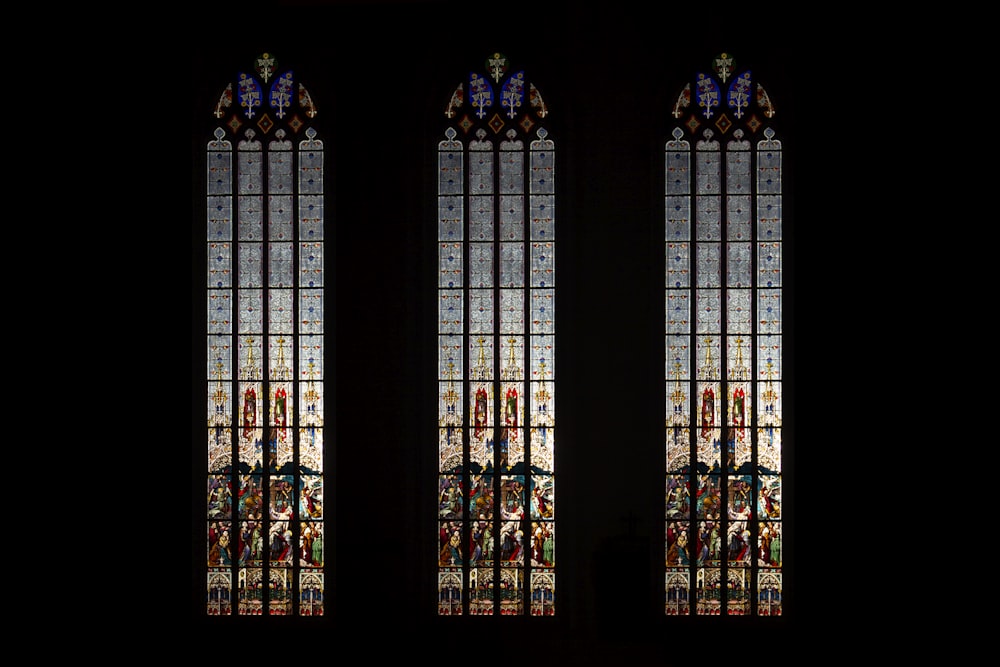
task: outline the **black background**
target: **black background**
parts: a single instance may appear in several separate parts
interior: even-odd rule
[[[834,178],[848,165],[863,185],[864,171],[833,138],[850,128],[854,106],[839,82],[857,79],[851,64],[829,56],[827,33],[779,29],[748,8],[656,9],[628,2],[592,10],[576,4],[487,6],[428,2],[283,3],[245,15],[220,12],[217,23],[201,21],[178,58],[192,86],[181,107],[190,115],[191,473],[191,577],[180,577],[180,613],[170,613],[161,630],[252,652],[255,642],[286,648],[291,661],[303,649],[331,659],[361,651],[373,658],[521,661],[585,664],[682,664],[701,655],[722,661],[764,643],[759,660],[825,628],[826,620],[852,607],[839,583],[853,567],[843,553],[812,546],[830,531],[831,447],[838,445],[819,397],[839,391],[833,368],[848,355],[834,341],[843,312],[841,292],[829,283],[838,259],[830,248],[842,224]],[[267,50],[308,88],[321,112],[316,122],[327,142],[327,427],[327,615],[321,619],[205,619],[204,614],[204,190],[203,155],[216,100],[225,84]],[[703,618],[667,619],[662,613],[663,519],[663,146],[675,122],[668,114],[681,87],[723,50],[766,87],[778,112],[774,120],[785,141],[784,369],[785,453],[784,503],[785,617],[774,619]],[[556,141],[557,617],[553,619],[437,618],[435,601],[436,359],[435,151],[452,89],[498,50],[538,88],[552,112],[547,125]]]

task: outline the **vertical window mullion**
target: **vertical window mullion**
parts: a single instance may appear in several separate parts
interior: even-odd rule
[[[692,221],[691,147],[677,128],[665,148],[665,255],[666,277],[665,311],[667,397],[665,546],[667,568],[665,576],[665,614],[670,615],[689,615],[694,598],[692,594],[695,570],[694,505],[692,491],[696,478],[693,465],[696,455],[696,429],[692,419],[696,372],[696,331],[692,325],[693,289],[696,265],[693,261]]]
[[[721,499],[724,419],[722,394],[724,390],[722,371],[725,352],[725,340],[722,321],[724,311],[721,246],[721,165],[720,146],[709,128],[696,146],[695,201],[695,256],[697,260],[695,275],[695,326],[702,349],[698,369],[701,426],[699,430],[696,467],[698,471],[697,535],[698,553],[698,615],[717,615],[724,592],[721,563],[723,556],[723,507]]]
[[[757,143],[756,184],[758,232],[755,270],[757,298],[756,324],[761,354],[756,378],[760,403],[756,447],[756,470],[759,476],[754,490],[758,522],[765,532],[757,536],[760,566],[757,573],[756,594],[758,616],[782,615],[782,556],[781,547],[783,531],[782,510],[782,454],[783,440],[782,417],[782,272],[781,268],[782,232],[782,147],[771,128],[765,128],[762,140]]]
[[[490,156],[493,165],[490,182],[492,244],[491,263],[491,298],[494,305],[494,317],[490,336],[495,353],[492,359],[491,392],[494,397],[493,429],[495,441],[493,468],[498,472],[495,477],[501,500],[497,507],[497,516],[495,520],[495,530],[500,536],[502,558],[495,559],[494,566],[495,595],[494,614],[504,615],[504,598],[506,587],[505,575],[506,551],[505,547],[510,544],[506,530],[507,524],[504,518],[509,479],[506,475],[508,468],[509,440],[510,434],[505,425],[507,402],[501,375],[506,345],[502,333],[502,322],[505,316],[505,303],[500,273],[502,259],[500,187],[499,183],[502,160],[501,154],[494,146]]]
[[[754,616],[759,615],[759,594],[761,527],[762,518],[757,500],[757,491],[760,487],[760,474],[758,457],[761,396],[762,387],[758,370],[761,339],[757,327],[757,315],[758,265],[756,249],[758,243],[759,197],[754,178],[757,170],[758,158],[754,151],[748,149],[747,156],[751,182],[750,203],[750,255],[749,259],[751,276],[749,305],[750,337],[749,351],[750,385],[752,389],[752,396],[748,398],[748,404],[752,409],[749,420],[750,456],[750,498],[751,506],[750,549],[752,554],[749,575],[749,615]]]
[[[299,517],[296,547],[303,550],[296,560],[301,564],[294,586],[298,616],[316,616],[325,614],[325,552],[329,521],[325,511],[325,482],[324,445],[327,432],[325,425],[324,343],[326,302],[325,281],[326,271],[324,238],[325,155],[323,142],[317,139],[315,131],[309,129],[293,154],[297,168],[293,172],[296,254],[296,285],[300,295],[295,301],[297,334],[293,366],[298,371],[296,396],[299,407],[295,412],[295,469],[299,477],[297,488]]]
[[[253,501],[248,505],[240,504],[241,521],[256,522],[262,536],[267,534],[268,491],[263,460],[268,425],[266,394],[266,311],[265,240],[262,171],[262,148],[252,128],[238,144],[237,193],[238,266],[237,345],[240,349],[239,367],[242,427],[240,431],[237,466],[242,478],[241,492],[246,488]],[[265,613],[267,602],[267,543],[257,553],[258,558],[238,571],[238,585],[240,593],[239,615],[259,615]]]
[[[224,131],[218,130],[207,146],[207,268],[207,367],[209,405],[207,479],[207,614],[211,616],[228,616],[232,614],[235,591],[234,581],[235,563],[231,557],[232,549],[228,547],[237,525],[235,515],[234,489],[237,479],[233,465],[236,454],[236,430],[233,423],[234,407],[237,401],[236,380],[233,371],[233,312],[234,307],[233,276],[234,247],[233,226],[233,182],[234,172],[232,144],[224,139]]]
[[[524,383],[523,360],[526,314],[530,297],[525,287],[524,264],[523,200],[524,156],[523,143],[512,128],[500,141],[496,155],[495,206],[495,285],[498,302],[497,339],[497,369],[499,441],[503,448],[498,462],[502,477],[501,532],[501,615],[524,615],[526,553],[528,546],[526,524],[528,517],[525,505],[528,471],[526,467],[523,418]],[[520,206],[514,199],[520,197]]]
[[[497,280],[496,157],[493,142],[481,127],[470,140],[467,153],[469,168],[468,193],[468,213],[469,217],[468,248],[469,342],[470,388],[474,427],[470,435],[468,465],[473,474],[485,475],[492,499],[502,498],[502,479],[499,461],[501,455],[498,378],[498,334],[500,305],[497,290]],[[469,516],[466,525],[471,532],[474,520],[477,528],[493,537],[492,560],[468,564],[469,612],[478,615],[494,615],[499,613],[500,568],[499,545],[495,542],[500,539],[499,502],[493,502],[474,517]],[[470,532],[463,536],[463,542],[472,537]],[[480,515],[488,517],[481,521]]]
[[[289,615],[293,613],[297,546],[296,533],[299,524],[297,496],[299,477],[295,465],[295,406],[297,400],[294,381],[295,321],[297,293],[295,276],[294,227],[291,145],[282,129],[267,143],[266,176],[267,293],[265,314],[268,339],[267,373],[269,425],[271,429],[269,443],[273,453],[269,465],[271,501],[269,511],[272,522],[269,533],[269,587],[271,607],[269,612],[274,615]]]
[[[552,295],[545,308],[545,316],[535,319],[532,306],[527,308],[524,355],[524,365],[530,372],[526,377],[528,387],[525,432],[528,451],[526,473],[529,484],[528,516],[530,520],[527,582],[530,600],[528,613],[533,616],[550,616],[555,614],[555,455],[554,356],[556,336],[555,319],[555,228],[554,213],[555,181],[555,157],[554,144],[543,127],[528,147],[528,164],[523,182],[527,182],[524,225],[527,285],[532,294],[528,304],[534,303],[534,294]]]
[[[450,541],[454,525],[464,527],[471,500],[467,502],[463,490],[469,486],[470,439],[475,423],[474,404],[470,399],[471,388],[468,325],[470,321],[468,288],[469,282],[468,261],[469,220],[466,189],[465,148],[453,129],[448,129],[445,140],[438,145],[438,321],[438,435],[437,582],[439,615],[461,615],[470,602],[467,586],[470,571],[460,562],[454,562]]]
[[[753,300],[752,243],[752,186],[749,146],[742,129],[736,129],[725,145],[725,284],[727,291],[725,317],[727,344],[726,366],[724,375],[727,379],[726,395],[727,443],[727,482],[723,489],[727,531],[726,560],[724,564],[727,595],[725,611],[728,615],[745,615],[749,613],[752,558],[752,435],[753,397],[752,372],[753,326],[751,305]]]

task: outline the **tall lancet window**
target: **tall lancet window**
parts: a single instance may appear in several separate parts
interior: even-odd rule
[[[674,105],[665,155],[665,326],[666,338],[665,613],[669,615],[777,616],[782,614],[782,224],[782,144],[771,99],[759,81],[725,52],[683,87]]]
[[[212,135],[206,140],[207,364],[207,423],[206,614],[213,615],[321,616],[325,609],[324,548],[324,282],[324,146],[314,126],[318,110],[305,87],[267,52],[223,85],[215,109],[206,109],[206,123]]]
[[[457,85],[444,111],[443,135],[438,146],[438,395],[438,615],[474,615],[549,616],[555,614],[555,234],[554,143],[544,125],[549,113],[539,91],[521,69],[511,68],[505,55],[495,53]]]

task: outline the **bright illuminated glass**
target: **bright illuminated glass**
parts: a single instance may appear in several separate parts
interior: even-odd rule
[[[207,595],[207,615],[322,616],[325,608],[324,507],[324,145],[312,123],[318,112],[304,86],[269,53],[257,58],[251,71],[239,72],[224,89],[214,110],[214,130],[206,147],[207,175],[208,438]]]
[[[709,71],[699,73],[682,90],[673,109],[675,124],[665,150],[665,342],[666,352],[665,615],[777,616],[782,614],[781,506],[782,198],[782,146],[772,125],[775,111],[767,93],[748,71],[737,69],[730,54],[720,54]]]
[[[547,616],[555,614],[555,233],[554,144],[543,124],[549,112],[538,91],[521,70],[510,70],[507,58],[498,53],[488,57],[482,72],[473,72],[455,90],[444,114],[448,121],[438,148],[438,408],[438,615],[516,615]]]

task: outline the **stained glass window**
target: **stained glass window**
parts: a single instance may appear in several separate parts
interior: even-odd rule
[[[555,612],[555,170],[554,142],[544,124],[549,111],[537,87],[501,53],[495,53],[457,85],[444,109],[443,136],[437,146],[438,260],[438,492],[437,587],[439,615],[552,616]]]
[[[666,342],[665,615],[781,616],[782,612],[782,223],[782,147],[775,106],[760,80],[725,52],[683,86],[672,109],[671,135],[665,146],[665,322]]]
[[[223,85],[215,107],[204,111],[212,133],[205,143],[207,288],[207,398],[208,404],[205,544],[207,564],[206,613],[211,616],[323,616],[325,607],[324,420],[324,278],[327,268],[324,253],[324,145],[315,126],[318,110],[305,86],[271,54],[263,54]]]

